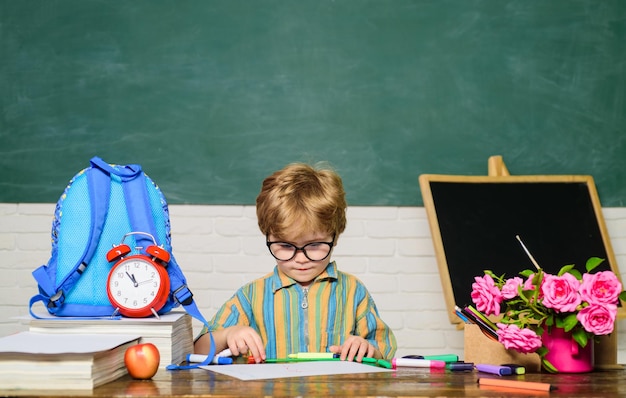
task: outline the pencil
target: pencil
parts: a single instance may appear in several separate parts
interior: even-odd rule
[[[547,383],[533,382],[510,380],[490,378],[482,378],[478,379],[479,386],[488,386],[505,387],[521,389],[526,389],[542,391],[551,391],[555,389],[554,387]]]

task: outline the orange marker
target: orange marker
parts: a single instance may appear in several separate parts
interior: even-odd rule
[[[250,364],[255,364],[257,363],[255,358],[252,356],[248,356],[247,359],[247,363]],[[263,360],[258,363],[262,363],[264,362]]]
[[[526,389],[542,391],[551,391],[556,388],[547,383],[533,382],[510,380],[504,379],[486,378],[482,378],[478,380],[479,386],[487,386],[504,387],[520,389]]]

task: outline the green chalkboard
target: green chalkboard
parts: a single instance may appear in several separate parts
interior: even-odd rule
[[[349,205],[422,205],[417,176],[425,173],[486,175],[488,156],[503,155],[511,174],[582,174],[594,176],[603,206],[625,206],[626,193],[626,3],[622,0],[437,0],[280,0],[144,0],[122,1],[58,0],[0,1],[0,202],[56,202],[67,181],[95,155],[117,164],[138,163],[159,184],[170,203],[217,204],[253,204],[264,176],[292,161],[330,161],[344,178]]]

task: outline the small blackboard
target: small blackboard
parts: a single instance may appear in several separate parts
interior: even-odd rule
[[[592,176],[469,176],[430,175],[420,175],[420,186],[430,226],[449,316],[452,323],[460,323],[454,312],[454,304],[461,306],[472,303],[470,295],[474,277],[483,275],[488,268],[498,275],[515,276],[521,271],[535,268],[516,236],[520,238],[537,262],[546,272],[555,273],[564,265],[573,264],[583,273],[587,259],[593,256],[607,259],[597,270],[611,270],[620,276],[607,232],[594,182]]]

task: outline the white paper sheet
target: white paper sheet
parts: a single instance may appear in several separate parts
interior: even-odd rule
[[[372,372],[390,372],[393,370],[371,365],[345,361],[313,361],[311,362],[296,362],[264,364],[248,364],[218,365],[202,366],[201,368],[218,373],[244,380],[257,380],[279,378],[309,376],[341,374],[374,373]]]
[[[79,335],[57,334],[44,334],[29,332],[22,332],[0,338],[0,354],[10,353],[31,354],[65,354],[74,353],[78,354],[99,352],[109,350],[133,340],[138,340],[141,336],[131,335],[104,335],[100,334],[96,335],[90,334]]]

